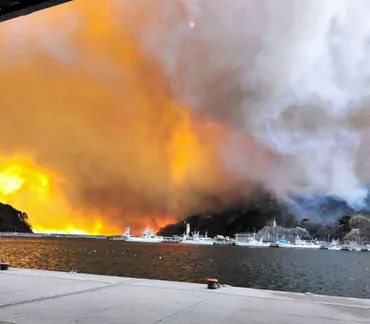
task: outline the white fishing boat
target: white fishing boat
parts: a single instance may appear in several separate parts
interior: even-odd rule
[[[320,245],[313,242],[302,240],[301,239],[299,235],[297,235],[295,241],[295,243],[292,243],[288,241],[284,240],[280,240],[277,242],[279,246],[279,247],[288,248],[315,249],[319,249],[320,247]]]
[[[254,239],[256,238],[252,238],[247,241],[240,241],[236,240],[238,246],[255,247],[269,247],[270,243],[264,243],[262,239],[258,240]]]
[[[202,245],[213,245],[214,240],[210,238],[204,238],[192,239],[188,238],[190,239],[184,239],[179,243],[185,244]]]
[[[154,232],[151,228],[148,227],[142,231],[142,235],[140,236],[134,236],[130,234],[130,227],[127,227],[124,235],[123,236],[125,241],[128,242],[147,243],[160,243],[164,240],[163,236],[156,236]]]
[[[328,249],[329,250],[339,251],[343,248],[342,247],[339,242],[339,240],[335,240],[333,238],[331,244],[329,244]]]
[[[254,234],[244,233],[239,233],[235,234],[235,242],[236,242],[238,246],[253,247],[269,247],[270,243],[265,243],[261,237],[258,241],[256,238],[256,232],[252,233]]]
[[[214,239],[210,238],[207,236],[207,232],[206,232],[204,237],[200,236],[200,233],[195,231],[191,236],[190,233],[190,225],[188,222],[186,225],[186,229],[182,239],[181,243],[185,244],[204,245],[213,245],[214,241]]]

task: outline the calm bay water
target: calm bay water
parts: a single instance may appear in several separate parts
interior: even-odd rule
[[[0,238],[0,258],[9,262],[14,267],[67,271],[73,268],[85,273],[194,282],[205,283],[207,277],[216,277],[222,283],[234,286],[297,292],[306,292],[342,296],[370,298],[370,252],[355,252],[285,249],[214,246],[189,246],[181,244],[145,244],[127,243],[120,241],[36,239],[18,239]]]

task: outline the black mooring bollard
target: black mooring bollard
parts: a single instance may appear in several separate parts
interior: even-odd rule
[[[209,279],[207,280],[208,282],[208,289],[217,289],[217,285],[218,281],[217,279]]]
[[[9,268],[9,263],[1,262],[0,263],[0,270],[8,270]]]

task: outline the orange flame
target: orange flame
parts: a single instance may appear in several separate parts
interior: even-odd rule
[[[0,201],[7,203],[29,214],[33,230],[40,233],[46,232],[53,233],[84,234],[116,234],[121,232],[119,228],[111,225],[106,224],[102,221],[102,217],[95,212],[90,211],[86,215],[81,211],[75,212],[68,202],[62,190],[63,180],[55,172],[39,166],[31,159],[29,155],[17,155],[9,157],[0,157]]]
[[[224,177],[225,171],[216,152],[226,130],[221,126],[198,118],[172,99],[165,74],[148,53],[141,49],[135,36],[135,29],[146,16],[137,12],[124,18],[114,14],[120,1],[80,0],[4,24],[0,36],[0,90],[1,94],[0,147],[4,152],[0,162],[0,201],[8,203],[27,213],[34,230],[38,232],[51,232],[103,234],[121,234],[126,224],[138,229],[147,225],[158,229],[194,211],[202,204],[201,195],[227,190],[231,182]],[[131,211],[136,217],[134,224],[128,224],[127,215]],[[8,152],[25,152],[24,148],[32,149],[32,153],[12,155]],[[128,5],[124,12],[136,11]]]
[[[204,159],[201,145],[193,127],[189,111],[184,109],[181,113],[181,119],[173,135],[169,148],[171,171],[171,175],[173,182],[177,185],[183,184],[191,176],[193,172],[200,169]]]

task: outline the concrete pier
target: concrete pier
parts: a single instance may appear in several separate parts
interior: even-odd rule
[[[65,324],[69,323],[140,324],[187,324],[191,323],[212,324],[224,323],[243,324],[260,323],[303,324],[366,323],[370,323],[370,300],[309,295],[229,287],[224,287],[217,290],[206,290],[206,285],[127,278],[44,271],[38,270],[12,269],[0,272],[0,323],[29,324]]]

